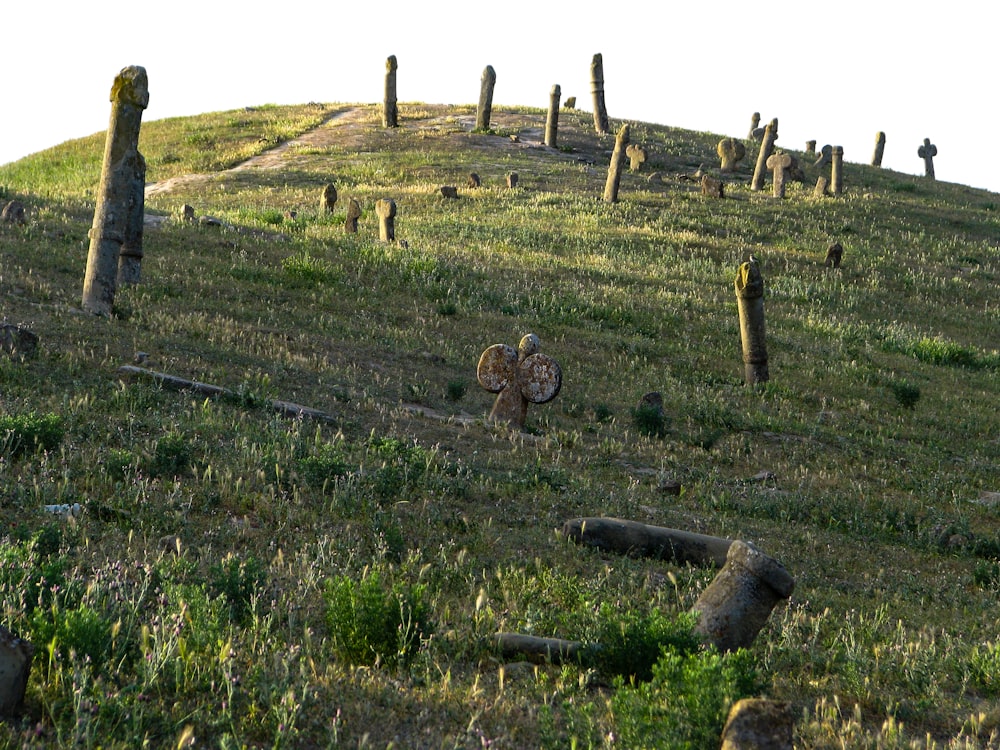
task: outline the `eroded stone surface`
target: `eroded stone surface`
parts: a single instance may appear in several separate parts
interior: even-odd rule
[[[720,140],[717,146],[717,152],[721,161],[721,171],[727,173],[735,171],[738,163],[745,157],[746,149],[742,142],[733,138],[725,138]]]
[[[502,421],[519,426],[524,426],[528,403],[545,403],[555,398],[560,391],[562,379],[560,366],[554,359],[540,352],[540,342],[536,334],[527,334],[521,340],[517,349],[505,344],[495,344],[484,350],[477,367],[477,379],[483,389],[499,394],[489,417],[492,422]]]

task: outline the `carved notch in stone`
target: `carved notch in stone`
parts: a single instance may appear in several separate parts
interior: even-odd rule
[[[541,340],[534,334],[526,334],[521,340],[517,349],[505,344],[495,344],[486,349],[481,356],[477,368],[477,380],[486,391],[499,394],[488,418],[493,422],[504,422],[523,427],[529,403],[543,404],[554,399],[560,391],[562,380],[561,368],[553,358],[539,352]]]

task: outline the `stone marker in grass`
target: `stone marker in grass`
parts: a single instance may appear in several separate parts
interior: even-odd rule
[[[814,155],[816,152],[816,140],[809,140],[806,142],[806,146],[805,153],[808,155]]]
[[[21,360],[31,357],[36,353],[38,345],[38,336],[28,328],[4,322],[0,327],[0,351],[12,358]]]
[[[576,108],[576,96],[572,96],[566,99],[564,105],[566,109],[571,110]]]
[[[609,132],[610,126],[605,103],[603,60],[601,52],[593,55],[591,66],[591,87],[594,111],[593,112],[595,130],[598,135],[603,135]]]
[[[871,165],[875,167],[881,167],[882,160],[884,152],[886,137],[884,131],[879,131],[876,136],[876,141],[872,159]]]
[[[356,199],[352,198],[348,202],[348,206],[345,221],[345,233],[358,233],[358,221],[362,214],[361,208],[359,203]]]
[[[623,124],[616,137],[616,141],[610,164],[603,197],[604,202],[617,202],[623,164],[629,142],[630,130],[629,123]]]
[[[397,208],[394,200],[390,199],[379,199],[375,205],[376,212],[379,218],[379,236],[381,241],[391,242],[395,240],[394,220],[397,212]]]
[[[760,698],[745,698],[736,702],[731,708],[721,736],[721,750],[794,750],[794,727],[796,715],[791,703]]]
[[[720,168],[723,173],[729,173],[735,171],[739,162],[745,157],[746,149],[742,142],[733,138],[725,138],[720,140],[717,146],[717,153],[721,161],[721,166]]]
[[[756,138],[756,134],[758,130],[761,117],[760,112],[754,112],[751,119],[751,123],[749,131],[748,130],[747,140],[752,140]]]
[[[142,210],[143,198],[140,191],[137,207],[134,186],[141,156],[137,149],[142,113],[149,103],[148,82],[145,69],[139,66],[130,66],[123,69],[115,79],[111,92],[112,111],[106,139],[102,170],[92,228],[82,299],[82,308],[95,314],[107,315],[111,313],[115,298],[120,253],[128,231],[129,217]]]
[[[786,170],[793,166],[793,157],[787,153],[774,153],[767,159],[766,164],[767,168],[773,171],[773,197],[781,199],[785,198]]]
[[[817,178],[817,182],[814,191],[814,197],[823,197],[827,195],[829,180],[827,177],[821,175]]]
[[[725,564],[732,540],[668,528],[653,526],[634,521],[612,518],[591,517],[567,520],[563,525],[562,534],[579,544],[632,557],[647,557],[696,566],[721,568]]]
[[[748,386],[766,382],[769,378],[768,365],[765,337],[765,323],[763,303],[764,284],[757,261],[751,255],[750,260],[741,264],[735,279],[735,289],[738,303],[743,359],[745,366],[745,381]]]
[[[558,84],[554,84],[550,91],[550,97],[544,135],[544,144],[549,147],[556,148],[558,139],[558,123],[561,94],[561,88]]]
[[[475,172],[471,172],[467,179],[467,186],[472,189],[481,187],[481,179],[479,175]]]
[[[761,141],[761,145],[751,184],[751,191],[759,191],[763,189],[766,172],[766,166],[767,160],[773,152],[774,143],[778,136],[778,121],[775,117],[765,128]]]
[[[924,159],[925,167],[925,176],[931,179],[935,179],[935,174],[933,162],[933,157],[937,155],[937,147],[931,143],[929,138],[925,138],[923,144],[918,150],[918,156]]]
[[[843,246],[838,242],[829,246],[825,258],[824,265],[839,269],[843,254]]]
[[[396,87],[397,69],[397,59],[395,55],[390,55],[386,61],[386,68],[383,109],[383,127],[390,128],[398,127],[398,111]]]
[[[487,65],[482,74],[480,96],[477,111],[477,120],[476,129],[482,131],[488,131],[490,127],[493,95],[496,79],[496,74],[492,66]]]
[[[646,162],[648,158],[648,154],[646,150],[642,145],[636,144],[629,144],[626,148],[626,155],[630,162],[630,171],[639,171],[642,164]]]
[[[820,150],[820,154],[814,163],[814,166],[821,168],[831,163],[832,155],[832,146],[828,145],[824,145]]]
[[[517,187],[519,180],[519,176],[517,172],[510,172],[507,177],[507,188],[513,189]]]
[[[841,196],[843,189],[843,148],[840,146],[834,146],[831,151],[831,190],[834,196]]]
[[[701,187],[700,191],[702,195],[715,198],[724,198],[724,184],[721,180],[713,178],[707,174],[701,176]]]
[[[477,368],[477,380],[486,391],[499,394],[488,419],[493,422],[505,422],[523,428],[529,403],[543,404],[557,397],[561,386],[561,368],[553,358],[539,352],[541,340],[534,334],[526,334],[521,340],[517,349],[505,344],[495,344],[486,349],[481,356]]]
[[[26,210],[24,204],[16,200],[10,200],[4,206],[0,215],[0,222],[22,225],[26,224]]]
[[[459,198],[458,191],[456,186],[441,186],[439,190],[441,194],[444,198],[456,200]]]
[[[320,209],[321,213],[329,214],[333,212],[335,208],[338,198],[337,188],[332,183],[325,186],[322,192],[320,202]]]
[[[0,625],[0,717],[7,718],[15,717],[21,711],[31,668],[34,646],[29,642],[16,636],[4,627]]]

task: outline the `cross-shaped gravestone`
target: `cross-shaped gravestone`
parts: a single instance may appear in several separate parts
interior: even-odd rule
[[[931,143],[929,138],[924,138],[924,144],[918,150],[918,156],[924,159],[925,163],[925,176],[934,179],[935,175],[933,163],[933,157],[937,155],[937,147]]]
[[[557,396],[561,387],[561,368],[553,358],[539,352],[540,341],[536,334],[527,334],[521,340],[517,349],[505,344],[496,344],[489,347],[482,354],[477,367],[477,380],[486,391],[499,394],[488,418],[494,422],[504,421],[522,428],[526,418],[528,403],[542,404],[552,400]]]
[[[793,162],[792,156],[787,153],[776,153],[767,158],[766,166],[773,171],[773,196],[777,198],[785,198],[786,169],[792,166]]]

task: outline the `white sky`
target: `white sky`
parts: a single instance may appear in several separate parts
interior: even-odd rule
[[[1000,39],[997,35],[1000,6],[984,0],[960,0],[924,5],[888,0],[813,2],[808,0],[608,2],[561,0],[535,3],[494,0],[331,0],[320,2],[219,3],[212,0],[159,2],[96,0],[37,0],[11,3],[2,12],[4,75],[0,136],[0,164],[106,128],[110,111],[109,92],[116,73],[129,64],[147,69],[151,99],[143,121],[271,103],[381,102],[387,55],[398,56],[397,90],[399,102],[476,103],[483,67],[493,65],[497,75],[494,104],[547,107],[550,86],[560,83],[564,97],[576,95],[579,109],[591,110],[589,68],[593,53],[603,53],[608,111],[612,119],[641,120],[741,137],[747,133],[752,112],[760,111],[763,122],[779,117],[779,146],[802,150],[807,139],[843,146],[847,162],[869,163],[879,129],[888,137],[882,166],[911,174],[924,174],[917,150],[927,136],[938,148],[937,179],[1000,191]]]

